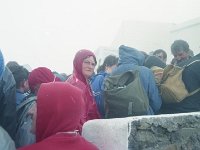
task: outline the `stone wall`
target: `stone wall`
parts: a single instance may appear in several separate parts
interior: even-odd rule
[[[96,145],[101,150],[127,150],[125,149],[132,150],[200,150],[200,113],[189,113],[185,114],[168,115],[146,116],[133,117],[113,119],[104,120],[106,119],[90,121],[84,124],[83,131],[83,136],[88,140]]]

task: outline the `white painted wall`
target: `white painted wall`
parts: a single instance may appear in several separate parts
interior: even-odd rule
[[[92,120],[85,123],[83,127],[82,134],[85,139],[94,144],[101,150],[127,150],[128,148],[128,134],[129,136],[128,130],[129,126],[128,125],[131,120],[133,120],[133,117],[129,118],[124,118],[110,119],[106,119]]]

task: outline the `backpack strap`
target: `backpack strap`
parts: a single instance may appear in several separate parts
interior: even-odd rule
[[[32,96],[30,97],[17,106],[16,110],[17,114],[17,125],[16,129],[18,132],[19,127],[24,123],[22,121],[24,117],[27,117],[25,115],[27,111],[32,105],[35,100],[36,102],[36,96]]]
[[[27,104],[31,102],[36,100],[36,96],[32,96],[30,97],[22,102],[22,103],[17,106],[16,111],[18,111],[19,110]]]
[[[135,69],[134,70],[139,72],[140,74],[140,70],[141,66],[137,65],[135,65]]]
[[[196,60],[194,61],[193,61],[187,65],[183,66],[185,68],[191,65],[196,62],[199,62],[200,60]]]
[[[146,57],[143,64],[146,64],[150,57],[150,55],[146,56]]]
[[[200,88],[197,88],[197,89],[190,93],[189,94],[187,97],[191,96],[191,95],[195,94],[200,91]]]
[[[197,89],[190,93],[189,94],[187,97],[191,96],[191,95],[195,94],[200,91],[200,88],[197,88]],[[184,68],[185,68],[191,65],[196,62],[200,62],[200,60],[196,60],[192,62],[187,65],[184,66]]]

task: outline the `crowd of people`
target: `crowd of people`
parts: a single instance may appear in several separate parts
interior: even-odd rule
[[[0,142],[1,140],[0,150],[13,150],[15,147],[21,150],[44,149],[53,150],[72,149],[77,150],[81,149],[94,150],[98,149],[94,144],[87,141],[81,136],[82,128],[83,124],[89,120],[105,118],[104,83],[106,77],[118,75],[130,70],[138,70],[141,82],[149,101],[149,107],[145,115],[154,115],[166,113],[180,113],[200,111],[200,91],[197,92],[178,103],[172,104],[167,104],[163,103],[152,68],[156,66],[164,69],[167,65],[167,53],[162,49],[155,50],[152,54],[148,54],[142,51],[127,46],[121,45],[119,48],[119,57],[112,55],[106,57],[102,65],[98,67],[96,74],[95,69],[97,64],[96,57],[92,51],[85,49],[79,50],[76,54],[73,61],[73,73],[68,76],[54,72],[45,67],[39,67],[34,69],[30,72],[24,67],[13,60],[5,64],[2,52],[0,50]],[[199,54],[195,56],[186,41],[182,40],[175,40],[171,46],[171,51],[174,57],[170,64],[182,67],[194,61],[196,62],[184,69],[182,79],[188,91],[192,92],[200,88],[200,67]]]

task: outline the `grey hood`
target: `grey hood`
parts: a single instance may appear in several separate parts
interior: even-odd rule
[[[122,45],[119,48],[119,65],[124,64],[133,64],[141,66],[143,65],[145,58],[144,54],[136,49],[134,48],[129,47]]]

